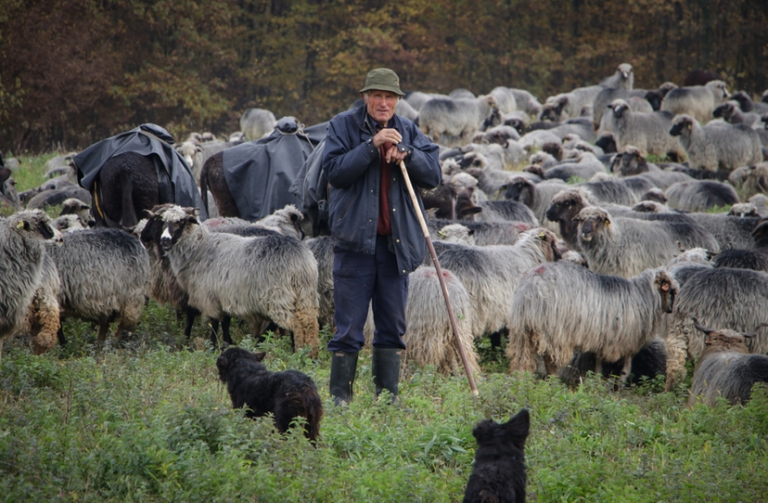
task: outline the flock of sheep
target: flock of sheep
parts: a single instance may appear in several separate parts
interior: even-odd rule
[[[499,86],[481,97],[460,88],[447,96],[413,92],[398,103],[396,112],[415,121],[441,148],[443,185],[423,195],[433,241],[459,322],[459,332],[472,372],[480,371],[474,341],[488,336],[496,346],[505,334],[509,370],[568,376],[575,372],[615,373],[623,383],[632,374],[665,374],[669,391],[684,377],[686,360],[701,357],[692,388],[711,404],[719,394],[734,402],[748,400],[752,382],[768,380],[768,219],[768,149],[768,90],[757,103],[745,92],[730,94],[721,80],[681,88],[668,82],[653,90],[635,90],[632,65],[624,64],[600,83],[548,98],[543,104],[527,91]],[[212,321],[214,343],[219,323],[228,344],[230,316],[249,321],[258,335],[271,323],[293,334],[296,349],[307,348],[313,357],[319,351],[318,326],[333,325],[332,241],[327,235],[305,238],[307,209],[288,206],[255,223],[221,215],[202,222],[194,210],[169,204],[148,209],[139,225],[127,231],[89,227],[88,198],[74,199],[77,187],[68,187],[67,198],[46,204],[63,204],[63,214],[54,224],[34,203],[0,222],[0,341],[27,331],[38,354],[65,340],[60,321],[72,316],[99,323],[98,341],[105,341],[110,322],[118,322],[116,336],[137,325],[147,296],[187,315],[187,337],[198,314]],[[420,365],[432,364],[445,373],[460,371],[461,362],[431,258],[411,275],[407,313],[407,358]],[[194,136],[177,146],[198,178],[204,163],[200,153],[236,145]],[[273,114],[253,109],[245,114],[240,124],[246,139],[259,138],[276,126]],[[4,199],[12,200],[12,180],[8,168],[0,170]],[[728,214],[706,211],[731,206]]]

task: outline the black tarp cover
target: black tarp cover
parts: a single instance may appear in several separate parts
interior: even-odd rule
[[[279,121],[278,126],[268,137],[242,144],[224,151],[222,160],[225,178],[240,213],[241,218],[252,221],[260,219],[289,204],[302,208],[301,198],[293,195],[289,189],[296,179],[307,158],[324,138],[327,132],[328,122],[290,132],[293,128],[280,126],[288,123],[285,118]]]
[[[173,137],[163,128],[154,124],[142,124],[141,126],[93,144],[75,156],[73,160],[78,169],[78,179],[81,186],[89,191],[103,166],[110,158],[124,153],[133,152],[152,159],[157,172],[160,189],[160,203],[173,203],[183,207],[196,207],[202,220],[208,218],[200,194],[190,168],[172,146],[174,142]]]

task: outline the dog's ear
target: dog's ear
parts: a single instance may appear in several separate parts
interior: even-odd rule
[[[254,353],[254,355],[257,361],[262,362],[266,356],[266,352],[257,352],[259,353]]]
[[[511,418],[508,422],[503,425],[507,433],[515,437],[515,444],[522,449],[525,441],[529,433],[530,425],[530,415],[528,409],[522,409],[518,414]]]

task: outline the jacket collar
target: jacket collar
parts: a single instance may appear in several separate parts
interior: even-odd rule
[[[364,104],[355,111],[354,116],[355,121],[361,130],[372,135],[372,136],[376,134],[376,123],[367,112],[366,104]],[[395,113],[387,126],[397,130],[401,129],[400,119]]]

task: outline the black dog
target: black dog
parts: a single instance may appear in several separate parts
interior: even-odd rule
[[[524,443],[529,433],[530,419],[528,410],[523,409],[505,424],[499,424],[491,420],[485,420],[478,423],[473,432],[478,444],[475,459],[475,465],[465,491],[463,503],[524,503],[526,498],[526,470],[524,460]]]
[[[298,371],[292,370],[272,373],[261,363],[267,353],[252,353],[239,347],[230,347],[218,358],[216,363],[221,381],[226,383],[234,408],[248,407],[247,417],[260,417],[270,412],[274,414],[275,427],[282,433],[286,432],[292,420],[298,416],[306,418],[305,435],[314,443],[319,433],[319,426],[323,413],[322,403],[316,387],[310,377]]]

